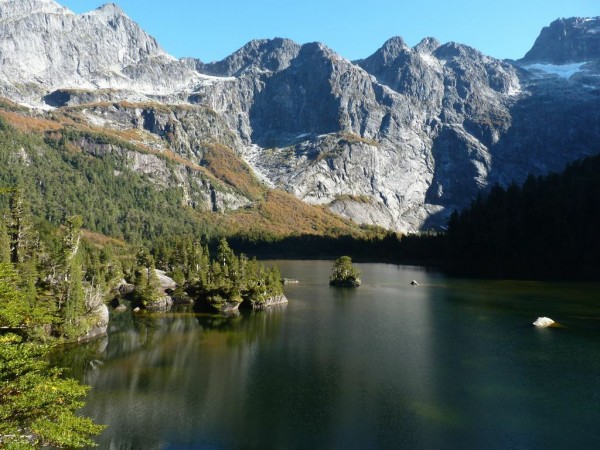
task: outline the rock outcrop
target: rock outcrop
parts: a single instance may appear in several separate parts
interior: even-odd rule
[[[555,324],[555,321],[547,317],[538,317],[535,322],[534,321],[532,325],[540,328],[546,328],[551,326]]]
[[[80,16],[50,0],[5,0],[0,3],[0,94],[20,103],[47,109],[76,110],[90,125],[144,134],[145,144],[159,152],[170,152],[195,164],[202,163],[207,148],[219,143],[245,159],[267,185],[288,191],[306,202],[328,206],[332,211],[360,223],[374,224],[405,232],[443,226],[450,212],[468,205],[473,198],[493,185],[523,181],[527,175],[562,170],[568,162],[599,152],[595,143],[600,140],[600,44],[600,19],[560,19],[544,29],[530,52],[519,62],[497,60],[467,46],[427,38],[411,49],[399,36],[389,40],[371,56],[352,63],[320,43],[300,45],[286,39],[252,41],[222,61],[206,64],[191,58],[177,60],[168,54],[117,6],[110,4]],[[178,176],[191,205],[198,204],[217,210],[241,208],[252,201],[234,192],[214,189],[209,179],[191,179],[183,168]],[[127,162],[162,183],[171,183],[165,167],[149,155]],[[86,152],[119,151],[113,147],[96,147],[80,142]],[[202,184],[199,195],[188,183]]]
[[[590,18],[577,18],[558,19],[543,29],[531,49],[520,62],[525,63],[542,63],[560,65],[571,63],[595,61],[600,60],[600,17]]]

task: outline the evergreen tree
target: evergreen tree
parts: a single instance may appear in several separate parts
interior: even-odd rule
[[[65,226],[64,235],[62,241],[62,247],[61,264],[62,268],[61,279],[58,285],[58,298],[59,308],[63,322],[62,327],[62,333],[66,336],[71,338],[76,337],[82,333],[82,325],[79,321],[85,312],[85,299],[83,287],[83,279],[82,266],[79,254],[82,219],[78,215],[67,218]]]
[[[27,342],[15,334],[0,335],[0,448],[33,449],[50,446],[59,448],[93,446],[92,436],[99,433],[104,427],[96,425],[88,418],[81,417],[75,413],[82,407],[88,387],[81,385],[75,380],[62,378],[60,370],[49,368],[45,358],[48,348],[31,342]]]
[[[33,223],[27,202],[21,189],[14,189],[10,197],[10,214],[11,220],[9,229],[9,233],[11,242],[11,261],[16,264],[22,263],[33,257],[37,246],[38,240],[33,227]]]
[[[135,297],[138,302],[145,306],[158,300],[160,296],[160,284],[158,276],[156,272],[154,259],[144,248],[138,253],[137,262],[138,265],[136,269],[134,282],[135,290]]]
[[[356,287],[361,285],[360,273],[352,264],[352,259],[347,256],[342,256],[335,261],[330,278],[329,283],[332,286],[339,286]]]
[[[0,263],[11,262],[11,244],[6,225],[4,218],[0,218]]]
[[[49,347],[39,344],[36,339],[47,338],[44,331],[53,320],[52,311],[39,306],[31,306],[26,297],[17,287],[20,283],[19,276],[11,263],[0,263],[0,325],[4,330],[0,337],[0,448],[31,449],[50,446],[57,447],[81,447],[94,444],[90,438],[101,431],[103,427],[94,425],[92,421],[76,414],[81,407],[88,388],[72,380],[62,378],[60,370],[49,368],[46,357]]]

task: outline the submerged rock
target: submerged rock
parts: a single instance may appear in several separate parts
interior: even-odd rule
[[[534,322],[533,323],[534,326],[542,328],[550,327],[551,325],[555,324],[555,321],[547,317],[538,317],[538,319]]]

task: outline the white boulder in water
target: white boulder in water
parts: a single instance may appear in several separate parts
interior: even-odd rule
[[[538,318],[533,324],[534,326],[543,328],[548,327],[554,324],[556,322],[555,321],[547,317],[538,317]]]

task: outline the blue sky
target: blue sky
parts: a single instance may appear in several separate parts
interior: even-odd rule
[[[486,54],[499,58],[520,58],[531,48],[542,27],[560,17],[585,16],[600,16],[600,2],[595,0],[335,0],[136,0],[112,0],[159,42],[166,51],[177,57],[190,56],[208,62],[221,59],[241,47],[250,40],[260,38],[287,37],[299,43],[321,41],[338,53],[351,60],[367,57],[392,36],[402,36],[409,45],[416,45],[423,37],[432,36],[442,42],[455,41],[472,46]],[[100,0],[56,0],[61,4],[78,13],[90,11],[107,2]]]

